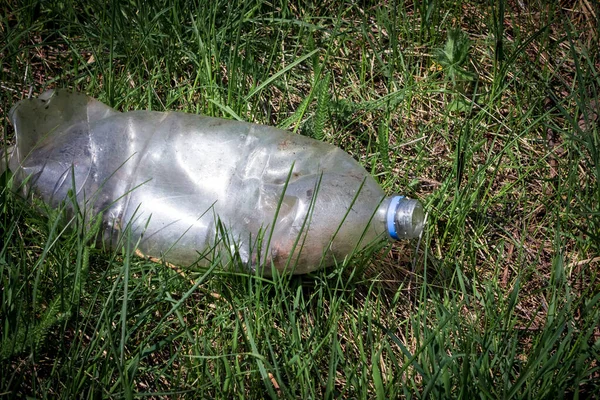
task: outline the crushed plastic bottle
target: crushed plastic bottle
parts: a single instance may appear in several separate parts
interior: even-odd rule
[[[202,262],[207,253],[230,260],[233,254],[251,269],[261,268],[264,275],[270,275],[273,266],[278,270],[301,274],[340,261],[355,250],[383,237],[397,239],[418,237],[423,227],[424,213],[420,202],[397,196],[386,197],[379,185],[352,157],[335,146],[267,126],[176,112],[136,111],[121,113],[83,94],[62,90],[50,90],[35,98],[20,101],[10,110],[9,117],[15,129],[16,143],[9,164],[16,181],[53,208],[67,203],[69,191],[76,194],[77,209],[87,215],[103,214],[103,241],[115,247],[124,237],[123,232],[129,227],[128,239],[146,256],[160,257],[180,267]],[[71,199],[70,213],[75,210]]]

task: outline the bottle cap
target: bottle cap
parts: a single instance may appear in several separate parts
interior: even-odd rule
[[[391,198],[387,211],[386,224],[388,232],[391,238],[396,240],[403,239],[414,238],[419,237],[423,229],[424,221],[424,211],[422,205],[418,200],[405,198],[406,197],[396,195]]]

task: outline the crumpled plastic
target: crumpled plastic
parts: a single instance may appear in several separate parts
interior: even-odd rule
[[[271,127],[177,112],[134,111],[121,113],[86,95],[65,90],[51,90],[38,97],[21,101],[11,109],[9,117],[15,129],[16,143],[9,164],[16,180],[27,191],[52,207],[66,204],[69,212],[83,212],[87,217],[101,213],[103,221],[102,240],[117,249],[124,239],[134,243],[143,255],[161,258],[179,266],[204,265],[218,257],[224,265],[236,260],[251,269],[261,268],[262,273],[270,276],[272,269],[300,274],[340,261],[350,253],[385,235],[381,205],[385,195],[373,178],[350,156],[335,146]]]

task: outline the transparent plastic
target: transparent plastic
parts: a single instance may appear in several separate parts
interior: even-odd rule
[[[16,133],[16,143],[9,164],[17,182],[52,207],[68,204],[68,192],[75,193],[78,209],[88,215],[103,214],[103,240],[115,247],[125,237],[146,256],[163,257],[165,261],[182,266],[206,262],[207,258],[222,257],[225,262],[237,257],[250,269],[262,268],[262,273],[270,275],[273,265],[277,270],[301,274],[340,260],[355,250],[383,237],[397,239],[417,237],[423,228],[423,210],[419,202],[398,196],[386,197],[379,185],[352,157],[335,146],[266,126],[176,112],[136,111],[121,113],[85,95],[57,89],[17,103],[8,114]]]

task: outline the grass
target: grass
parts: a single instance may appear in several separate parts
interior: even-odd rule
[[[135,109],[178,110],[278,126],[341,146],[366,167],[388,192],[400,192],[423,200],[430,215],[422,243],[404,242],[346,260],[339,265],[307,276],[269,279],[222,271],[217,259],[209,269],[180,272],[134,256],[129,248],[119,254],[103,249],[92,240],[98,228],[76,218],[66,224],[60,210],[41,211],[14,194],[6,175],[0,188],[0,268],[2,303],[0,310],[0,395],[33,397],[350,398],[591,398],[600,394],[600,199],[599,70],[598,6],[593,2],[410,2],[289,2],[233,1],[95,2],[10,0],[0,5],[0,109],[3,117],[16,101],[54,86],[79,89],[123,111]],[[13,130],[4,116],[1,135],[5,147],[13,143]]]

